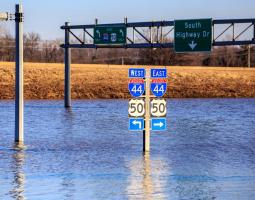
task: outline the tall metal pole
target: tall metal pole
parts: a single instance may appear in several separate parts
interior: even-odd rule
[[[248,68],[250,68],[251,63],[250,50],[251,46],[250,48],[250,43],[248,46]]]
[[[71,64],[71,49],[67,47],[65,49],[65,92],[64,96],[65,102],[65,106],[66,108],[71,107],[71,74],[70,66]],[[69,44],[70,42],[70,36],[69,29],[65,29],[65,44]],[[65,26],[70,26],[70,23],[66,21]]]
[[[23,12],[22,5],[17,4],[15,7],[15,16],[16,36],[16,58],[15,56],[16,62],[16,67],[15,88],[15,142],[22,143],[24,142],[24,128],[23,123],[24,125],[24,118],[23,120],[24,114],[24,110],[23,89]]]
[[[143,151],[145,152],[149,152],[150,150],[150,69],[146,69],[146,75],[145,82],[146,80],[145,93],[145,106],[146,110],[145,119],[145,130],[143,132]]]

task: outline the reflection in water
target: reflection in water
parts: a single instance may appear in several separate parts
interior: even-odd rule
[[[11,196],[16,200],[25,200],[24,193],[25,175],[23,170],[23,166],[25,161],[25,146],[21,145],[15,145],[14,148],[15,152],[13,155],[13,159],[12,170],[14,174],[13,188],[10,192]]]
[[[61,191],[65,191],[65,193],[63,199],[63,200],[67,199],[66,200],[74,199],[75,189],[74,179],[72,178],[72,174],[70,175],[68,175],[63,178],[62,181],[61,186],[62,184],[63,190]]]
[[[75,186],[74,182],[73,173],[65,173],[62,178],[61,185],[61,191],[65,191],[62,198],[63,200],[67,200],[74,199],[75,190]],[[70,141],[71,137],[72,138],[73,122],[74,118],[74,114],[71,109],[72,108],[66,108],[66,111],[64,115],[64,119],[62,123],[64,125],[65,123],[67,128],[63,131],[63,135],[64,141]],[[72,169],[75,164],[75,163],[72,162],[72,154],[66,154],[62,157],[65,161],[66,162],[62,162],[62,165],[63,171],[68,172]]]
[[[151,170],[151,164],[150,157],[149,153],[145,153],[144,158],[144,163],[143,161],[144,166],[143,167],[143,171],[144,171],[142,184],[143,184],[144,195],[146,198],[146,199],[150,200],[152,199],[153,189]]]
[[[129,183],[127,187],[127,191],[129,199],[144,199],[148,200],[157,199],[167,199],[165,195],[166,194],[164,190],[166,187],[166,179],[168,172],[167,168],[163,161],[159,159],[151,160],[150,158],[150,154],[146,153],[143,157],[144,158],[140,159],[133,160],[128,164],[130,171]]]

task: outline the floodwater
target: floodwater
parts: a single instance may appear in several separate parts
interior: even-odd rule
[[[63,107],[63,101],[27,101],[25,105],[25,149],[16,148],[13,143],[14,135],[14,101],[0,101],[0,199],[33,200],[57,200],[112,199],[117,200],[132,199],[203,200],[219,199],[230,200],[255,200],[255,99],[177,99],[168,101],[167,132],[151,132],[151,154],[142,155],[142,132],[128,132],[128,100],[91,100],[73,101],[73,107],[68,110]]]

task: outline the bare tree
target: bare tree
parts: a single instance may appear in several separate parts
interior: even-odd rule
[[[24,34],[24,60],[29,61],[37,61],[39,49],[39,44],[41,40],[40,37],[41,36],[37,33],[31,32],[33,33]]]

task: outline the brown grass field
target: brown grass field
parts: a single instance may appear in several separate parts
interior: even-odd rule
[[[242,97],[255,97],[255,69],[239,68],[204,67],[168,66],[168,90],[165,97],[170,98],[189,98]],[[72,99],[79,99],[106,98],[131,98],[128,89],[128,68],[137,66],[132,66],[88,64],[72,64],[71,70],[72,88]],[[64,64],[34,63],[24,63],[24,94],[26,99],[63,99],[64,93]],[[15,79],[14,68],[14,63],[6,62],[0,62],[0,99],[14,99],[14,83]]]

